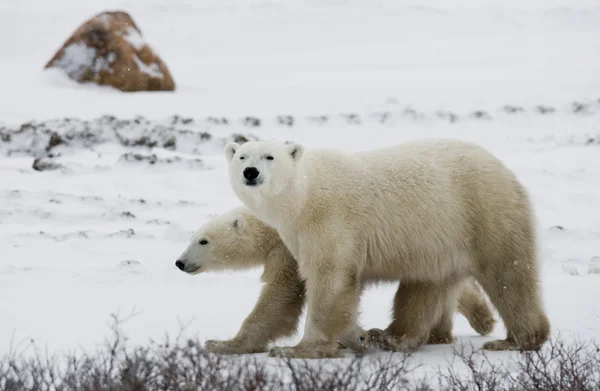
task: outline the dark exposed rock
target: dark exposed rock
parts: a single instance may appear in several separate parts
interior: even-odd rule
[[[543,115],[553,113],[557,112],[556,111],[556,109],[552,107],[540,105],[536,107],[536,111],[541,114]]]
[[[163,148],[171,150],[175,150],[176,148],[176,139],[174,136],[170,136],[163,144]]]
[[[342,117],[344,117],[347,123],[352,124],[361,124],[361,120],[359,115],[354,113],[349,113],[351,114],[342,114]]]
[[[250,127],[260,127],[261,123],[261,121],[259,118],[248,116],[249,117],[245,117],[243,120],[244,125]]]
[[[453,112],[437,111],[436,114],[438,118],[447,120],[452,123],[457,122],[458,120],[458,116],[454,113]]]
[[[294,124],[294,117],[290,115],[280,115],[276,117],[278,124],[288,126],[288,127],[292,127]]]
[[[308,118],[309,121],[314,122],[319,124],[323,124],[327,122],[328,120],[328,116],[326,115],[320,115],[318,116],[312,116]]]
[[[47,152],[48,151],[58,145],[63,144],[64,144],[64,140],[62,138],[58,133],[54,132],[50,135],[48,145],[46,148]]]
[[[48,158],[35,158],[33,164],[32,163],[32,168],[37,171],[42,171],[55,170],[64,168],[63,166],[54,162],[53,162]]]
[[[572,105],[572,111],[575,113],[582,113],[587,112],[588,106],[588,105],[583,103],[577,102],[573,102]]]
[[[119,264],[120,267],[133,267],[141,265],[142,264],[138,261],[134,260],[123,260],[125,261],[121,261]]]
[[[227,118],[223,117],[220,118],[211,116],[206,119],[206,122],[208,122],[212,124],[221,125],[225,125],[229,124],[229,122]]]
[[[192,118],[185,118],[178,115],[174,115],[171,120],[171,124],[174,125],[182,124],[186,125],[190,124],[194,122]]]
[[[506,105],[501,109],[507,113],[511,114],[522,113],[525,111],[523,107],[508,105]]]
[[[476,111],[475,111],[471,114],[473,118],[478,119],[483,119],[487,120],[491,119],[491,117],[487,112],[480,110]]]
[[[11,139],[11,135],[6,128],[0,128],[0,141],[3,142],[10,142],[12,138]]]
[[[233,140],[233,141],[239,144],[242,144],[248,142],[249,140],[246,136],[239,134],[234,134],[233,136],[232,134]]]
[[[176,163],[187,164],[190,166],[203,166],[203,163],[201,159],[184,159],[178,156],[163,158],[158,158],[156,154],[146,155],[135,153],[130,152],[122,155],[119,159],[120,162],[131,162],[129,163],[141,162],[146,163],[150,165],[163,164],[174,164]]]
[[[133,120],[127,119],[117,119],[112,116],[105,115],[91,120],[84,120],[69,118],[56,119],[39,122],[29,122],[12,128],[6,127],[0,128],[0,140],[7,145],[2,145],[1,151],[6,155],[19,154],[31,155],[35,158],[40,157],[45,157],[57,147],[72,149],[82,148],[87,149],[104,143],[115,143],[126,147],[161,148],[195,154],[201,153],[200,145],[213,138],[212,134],[200,130],[206,126],[182,125],[167,125],[163,122],[150,121],[142,117],[137,117]]]
[[[119,160],[121,160],[129,162],[137,161],[139,162],[144,161],[149,163],[150,164],[154,164],[158,161],[158,157],[154,154],[150,155],[144,155],[130,152],[122,155]]]

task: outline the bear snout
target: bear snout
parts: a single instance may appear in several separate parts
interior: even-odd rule
[[[257,179],[260,174],[260,172],[254,167],[248,167],[243,170],[243,177],[249,181],[253,181]]]
[[[180,260],[178,260],[175,263],[175,265],[179,270],[183,271],[185,268],[185,263]]]

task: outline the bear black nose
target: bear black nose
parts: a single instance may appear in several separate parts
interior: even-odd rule
[[[185,266],[184,262],[183,262],[179,260],[178,260],[175,262],[175,266],[181,270],[183,271],[185,267]]]
[[[244,169],[243,174],[244,178],[245,178],[248,180],[255,180],[259,175],[260,174],[258,170],[254,167],[248,167]]]

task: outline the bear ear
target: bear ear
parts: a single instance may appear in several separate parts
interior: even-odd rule
[[[233,223],[233,227],[239,230],[243,230],[244,229],[246,225],[246,221],[244,217],[242,215],[238,215],[234,218]]]
[[[224,148],[226,156],[229,162],[230,161],[231,161],[235,153],[239,147],[240,145],[234,142],[230,142]]]
[[[287,146],[287,150],[293,160],[297,161],[302,157],[303,151],[304,150],[303,146],[297,143],[291,143]]]

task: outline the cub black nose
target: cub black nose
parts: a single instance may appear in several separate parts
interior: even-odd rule
[[[243,174],[244,178],[245,178],[248,180],[255,180],[259,175],[260,174],[258,170],[254,167],[248,167],[244,169]]]
[[[178,260],[175,262],[175,266],[181,270],[183,271],[185,267],[185,265],[182,261]]]

